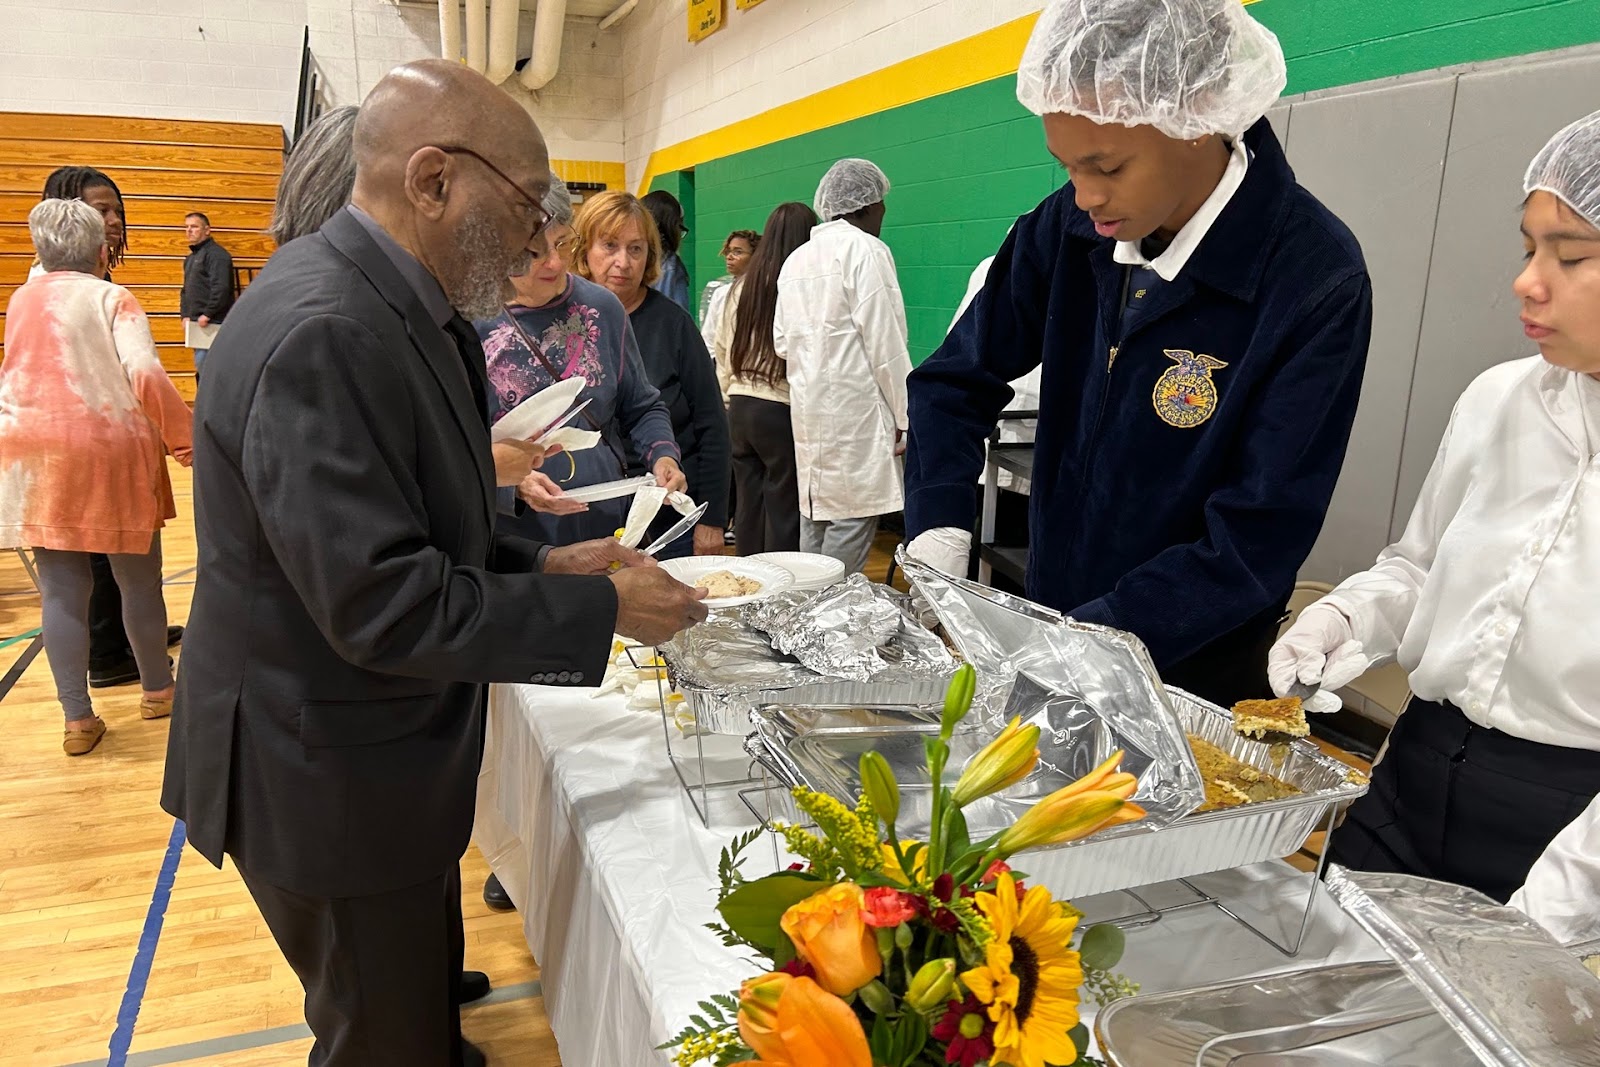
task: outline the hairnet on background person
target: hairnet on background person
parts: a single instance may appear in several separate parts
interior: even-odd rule
[[[1036,115],[1060,113],[1082,116],[1100,124],[1149,125],[1176,139],[1194,139],[1210,133],[1240,136],[1267,112],[1286,86],[1286,65],[1277,37],[1247,14],[1240,0],[1050,0],[1038,20],[1019,64],[1017,90],[1018,100]]]
[[[574,218],[574,211],[569,188],[560,177],[552,174],[549,190],[543,198],[542,205],[551,216],[552,224],[571,225]]]
[[[823,177],[817,189],[814,202],[816,213],[824,222],[848,215],[885,200],[890,188],[889,179],[879,167],[868,160],[857,158],[845,158],[835,163]]]
[[[1589,223],[1600,230],[1600,111],[1596,111],[1564,128],[1554,136],[1534,158],[1525,174],[1524,187],[1525,196],[1541,190],[1553,194]]]

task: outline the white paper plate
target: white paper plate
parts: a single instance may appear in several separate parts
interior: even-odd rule
[[[563,490],[567,498],[584,503],[591,503],[635,495],[643,487],[655,484],[652,476],[647,475]]]
[[[722,556],[696,556],[661,561],[660,566],[679,581],[691,586],[706,575],[725,570],[743,578],[748,578],[762,583],[761,590],[748,596],[712,599],[703,602],[710,608],[732,607],[761,600],[792,588],[795,580],[794,574],[786,568],[749,558]]]
[[[843,562],[821,554],[798,552],[770,552],[747,557],[748,559],[771,563],[791,571],[795,576],[795,584],[792,588],[798,590],[819,590],[828,588],[845,578],[845,566]]]
[[[491,441],[528,440],[542,432],[571,408],[586,383],[581,374],[559,382],[528,397],[496,422],[491,429]]]

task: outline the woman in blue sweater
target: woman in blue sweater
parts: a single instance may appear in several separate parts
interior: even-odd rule
[[[1132,631],[1144,641],[1166,680],[1222,704],[1266,694],[1265,660],[1297,573],[1317,536],[1340,469],[1356,407],[1370,334],[1371,288],[1360,248],[1348,229],[1297,182],[1264,115],[1286,82],[1278,41],[1234,0],[1053,0],[1042,13],[1018,71],[1018,98],[1043,119],[1046,145],[1072,179],[1017,223],[996,256],[983,289],[939,350],[910,377],[907,518],[910,553],[952,573],[965,574],[986,440],[1012,393],[1007,383],[1043,366],[1030,522],[1029,597],[1080,619]]]

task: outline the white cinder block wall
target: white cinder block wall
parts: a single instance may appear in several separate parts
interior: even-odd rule
[[[1039,11],[1043,0],[776,0],[742,12],[728,2],[724,28],[698,44],[686,40],[687,0],[645,0],[621,25],[624,37],[626,157],[629,188],[635,187],[652,152]]]
[[[437,7],[430,4],[369,0],[0,0],[0,110],[106,114],[292,124],[297,100],[302,35],[307,28],[328,101],[334,105],[357,102],[394,65],[439,54]],[[555,158],[620,163],[623,149],[622,28],[600,33],[597,19],[571,18],[565,28],[560,74],[534,98],[510,80],[506,87],[539,121]],[[533,30],[532,12],[524,12],[521,24],[521,55],[529,52]]]

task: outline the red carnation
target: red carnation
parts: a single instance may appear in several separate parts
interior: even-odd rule
[[[866,925],[877,928],[895,927],[916,917],[918,913],[915,896],[890,887],[877,887],[866,890],[864,897],[864,907],[862,911],[862,920]]]
[[[964,1001],[949,1001],[945,1015],[930,1031],[935,1039],[946,1044],[945,1063],[962,1067],[972,1067],[994,1055],[993,1026],[976,996],[969,994]]]

